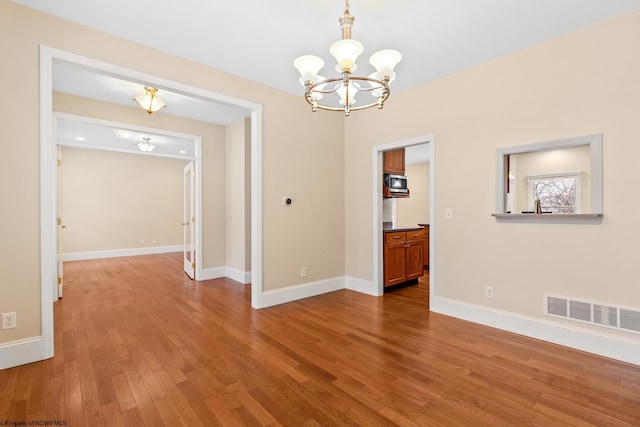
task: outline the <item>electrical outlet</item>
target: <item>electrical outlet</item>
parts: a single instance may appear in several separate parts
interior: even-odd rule
[[[144,244],[145,243],[145,239],[143,238],[141,239],[140,240],[140,244]]]
[[[485,288],[485,297],[489,299],[494,299],[494,289],[492,286],[488,286],[486,287]]]
[[[307,273],[307,269],[306,267],[302,267],[300,270],[300,277],[306,277]]]
[[[17,319],[16,312],[12,312],[10,313],[3,313],[2,316],[2,330],[17,328]]]

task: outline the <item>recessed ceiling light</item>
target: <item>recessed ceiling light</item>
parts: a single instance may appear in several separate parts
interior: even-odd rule
[[[79,141],[84,141],[87,139],[83,137],[78,136],[80,137],[76,137],[75,139]]]
[[[180,150],[179,153],[181,154],[185,154],[188,152],[185,150]]]
[[[119,138],[126,139],[130,139],[132,135],[133,134],[129,131],[121,129],[113,129],[115,133]]]

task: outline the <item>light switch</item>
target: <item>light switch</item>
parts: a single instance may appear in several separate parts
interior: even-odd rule
[[[446,210],[445,208],[445,219],[447,220],[451,220],[453,219],[452,210],[451,208],[447,208]]]

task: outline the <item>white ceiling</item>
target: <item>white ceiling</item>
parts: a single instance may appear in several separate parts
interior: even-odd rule
[[[138,106],[132,99],[139,94],[144,94],[145,83],[128,81],[115,77],[97,73],[95,71],[62,61],[54,61],[53,66],[52,78],[53,90],[131,107]],[[227,104],[211,102],[183,95],[159,88],[158,95],[168,104],[161,113],[223,125],[227,125],[242,116],[250,116],[248,110]]]
[[[61,117],[56,120],[57,135],[59,144],[65,146],[143,154],[136,144],[144,141],[144,138],[149,138],[149,142],[156,147],[150,155],[190,160],[195,157],[195,144],[196,138],[167,133],[159,130],[149,129],[128,125],[116,126],[106,123],[97,123],[93,121],[79,120],[67,117]]]
[[[195,155],[195,139],[182,137],[155,129],[142,129],[138,127],[122,124],[110,126],[104,122],[66,117],[57,121],[57,129],[58,143],[67,146],[82,147],[140,154],[188,159],[193,159]],[[107,75],[101,74],[89,69],[62,61],[53,60],[52,87],[56,91],[103,101],[138,109],[141,116],[146,116],[146,112],[138,108],[133,99],[135,95],[144,93],[144,83],[129,81]],[[160,114],[165,114],[217,124],[226,125],[241,117],[251,115],[248,110],[226,104],[211,102],[161,89],[158,93],[167,104]],[[135,144],[143,141],[143,137],[149,137],[156,148],[150,153],[142,153]],[[117,136],[113,129],[126,130],[126,139]]]
[[[297,72],[292,65],[294,58],[304,54],[314,54],[322,57],[326,63],[324,75],[332,74],[334,61],[328,51],[330,44],[340,38],[338,19],[345,7],[342,0],[235,0],[231,1],[203,0],[113,0],[100,2],[81,0],[50,1],[34,0],[12,0],[17,3],[237,75],[295,94],[302,94]],[[365,50],[360,61],[362,74],[367,75],[373,71],[367,62],[368,56],[379,49],[390,48],[400,50],[404,57],[397,68],[398,76],[391,89],[401,91],[591,24],[639,8],[640,0],[351,0],[350,9],[355,18],[353,38],[363,43]]]
[[[51,1],[33,0],[11,0],[17,3],[246,78],[301,96],[304,91],[292,62],[302,54],[316,54],[325,60],[324,76],[333,76],[334,60],[328,52],[329,45],[340,38],[338,19],[345,7],[342,0],[235,0],[231,1],[203,0],[114,0],[99,2],[80,0]],[[350,10],[355,19],[352,36],[366,47],[357,74],[368,75],[373,70],[366,60],[373,52],[386,48],[398,49],[404,57],[396,68],[397,77],[391,88],[392,92],[399,92],[597,22],[640,8],[639,0],[350,0]],[[132,83],[95,75],[57,63],[54,72],[54,89],[131,106],[131,98],[142,91],[143,82]],[[224,124],[247,112],[164,92],[168,106],[162,114],[174,114]]]

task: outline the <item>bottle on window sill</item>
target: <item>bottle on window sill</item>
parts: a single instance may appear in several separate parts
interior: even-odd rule
[[[541,204],[540,199],[536,197],[535,200],[535,214],[542,214]]]

